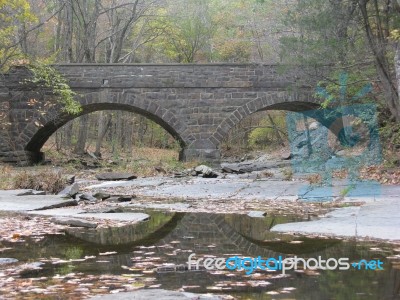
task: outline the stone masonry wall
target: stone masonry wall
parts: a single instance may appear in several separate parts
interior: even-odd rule
[[[67,64],[55,66],[68,80],[71,88],[79,94],[77,98],[82,105],[84,114],[100,110],[118,109],[135,112],[144,115],[160,124],[182,144],[181,158],[217,161],[220,156],[219,147],[231,128],[247,116],[257,111],[268,109],[276,109],[296,111],[308,110],[318,106],[318,102],[311,97],[310,87],[296,70],[284,71],[279,66],[242,64],[182,65]],[[59,106],[49,109],[45,115],[39,113],[38,107],[52,96],[50,91],[43,90],[31,85],[20,83],[31,74],[24,68],[18,67],[5,74],[4,81],[8,91],[8,99],[11,107],[9,115],[12,125],[9,132],[12,137],[12,149],[2,152],[8,161],[21,161],[21,153],[26,156],[26,162],[36,161],[43,158],[40,149],[49,137],[60,127],[77,116],[64,115]],[[32,98],[39,102],[33,106],[27,104]]]

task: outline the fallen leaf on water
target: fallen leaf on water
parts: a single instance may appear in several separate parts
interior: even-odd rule
[[[380,248],[376,248],[372,247],[374,248],[370,248],[370,251],[382,251],[382,249]]]
[[[222,287],[212,286],[210,286],[205,289],[209,290],[220,291],[222,290]]]
[[[109,252],[99,253],[100,256],[105,256],[117,254],[117,252],[113,251]]]
[[[182,286],[182,289],[191,289],[200,288],[200,286],[196,285],[192,285],[194,286]]]
[[[266,292],[266,294],[271,295],[278,295],[279,293],[280,292],[272,291],[268,291],[270,292]]]
[[[158,285],[152,285],[148,287],[150,288],[157,288],[161,287],[161,284],[156,284]]]
[[[304,270],[304,274],[308,275],[309,276],[319,276],[320,274],[319,272],[312,270]]]

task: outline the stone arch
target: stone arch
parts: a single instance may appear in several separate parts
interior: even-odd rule
[[[228,134],[230,130],[246,117],[260,111],[271,110],[283,110],[295,112],[310,111],[320,107],[320,102],[316,99],[312,97],[311,93],[304,93],[300,94],[295,92],[269,92],[262,96],[250,101],[239,107],[234,111],[217,127],[210,139],[217,148]]]
[[[43,155],[40,151],[42,147],[51,135],[57,130],[68,122],[83,115],[102,110],[121,110],[136,113],[144,116],[157,123],[175,138],[181,145],[182,151],[186,148],[188,143],[183,132],[185,131],[186,127],[171,111],[162,107],[155,103],[145,101],[132,93],[118,92],[110,92],[107,90],[97,92],[87,93],[81,96],[79,100],[82,107],[82,112],[77,115],[71,115],[66,113],[58,106],[52,109],[45,115],[38,114],[23,130],[18,138],[18,144],[24,147],[23,150],[31,154],[32,159],[38,161],[42,159]]]

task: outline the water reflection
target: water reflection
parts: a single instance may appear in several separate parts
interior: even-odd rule
[[[370,243],[324,239],[307,239],[273,233],[268,231],[272,222],[282,222],[297,221],[294,217],[279,217],[269,216],[259,219],[241,215],[187,214],[176,214],[160,212],[152,212],[149,222],[120,229],[112,229],[95,232],[91,230],[76,230],[72,233],[80,239],[69,235],[63,236],[49,236],[38,243],[28,242],[22,247],[15,248],[12,254],[6,253],[21,260],[30,257],[30,262],[41,258],[58,257],[62,259],[74,259],[92,255],[95,258],[58,265],[48,264],[40,274],[29,274],[29,276],[48,276],[73,272],[81,272],[87,274],[138,274],[141,278],[156,277],[156,284],[161,284],[161,288],[177,290],[185,286],[185,290],[192,292],[205,293],[209,292],[230,294],[240,299],[307,299],[399,299],[400,274],[397,266],[390,263],[386,257],[395,253],[389,246]],[[351,270],[347,271],[289,272],[287,276],[283,276],[278,272],[259,271],[252,275],[245,275],[244,271],[222,272],[190,271],[147,274],[164,263],[185,264],[191,252],[203,257],[225,257],[231,254],[254,257],[261,256],[265,258],[296,254],[304,258],[314,257],[331,258],[347,257],[352,261],[363,259],[381,259],[384,263],[384,271],[367,271]],[[99,252],[116,251],[115,255],[99,256]],[[381,248],[370,251],[370,247]],[[297,243],[291,243],[295,238]]]
[[[183,215],[176,213],[151,211],[153,212],[148,212],[150,216],[149,220],[119,227],[111,227],[91,229],[73,228],[67,229],[67,233],[73,236],[88,242],[103,245],[115,245],[130,244],[144,239],[148,240],[153,238],[158,239],[162,238],[163,234],[167,233],[175,227]]]

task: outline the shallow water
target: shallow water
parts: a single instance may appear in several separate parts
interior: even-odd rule
[[[63,275],[73,272],[93,275],[104,274],[126,274],[143,278],[154,278],[147,285],[145,279],[143,286],[158,285],[163,289],[178,290],[184,286],[186,291],[197,293],[229,294],[239,299],[400,299],[400,268],[385,258],[396,253],[389,245],[354,241],[344,241],[336,239],[300,237],[271,233],[268,229],[277,224],[302,220],[292,216],[268,216],[264,218],[251,218],[245,215],[226,215],[183,213],[148,212],[151,216],[149,221],[119,228],[93,230],[73,229],[68,234],[47,236],[39,242],[29,238],[19,244],[0,242],[0,248],[13,247],[0,256],[17,258],[22,262],[45,262],[41,270],[26,271],[21,274],[24,278]],[[274,258],[296,255],[302,258],[334,258],[347,257],[351,261],[379,259],[383,262],[383,271],[366,270],[317,270],[317,272],[289,271],[283,276],[280,271],[268,271],[258,270],[247,276],[243,270],[206,271],[203,267],[198,270],[188,270],[183,267],[192,253],[199,257],[227,257],[232,256]],[[95,256],[83,261],[74,261],[55,263],[55,258],[62,260],[78,260],[86,256]],[[98,254],[112,251],[118,253],[104,256]],[[173,264],[178,267],[176,271],[164,264]]]

